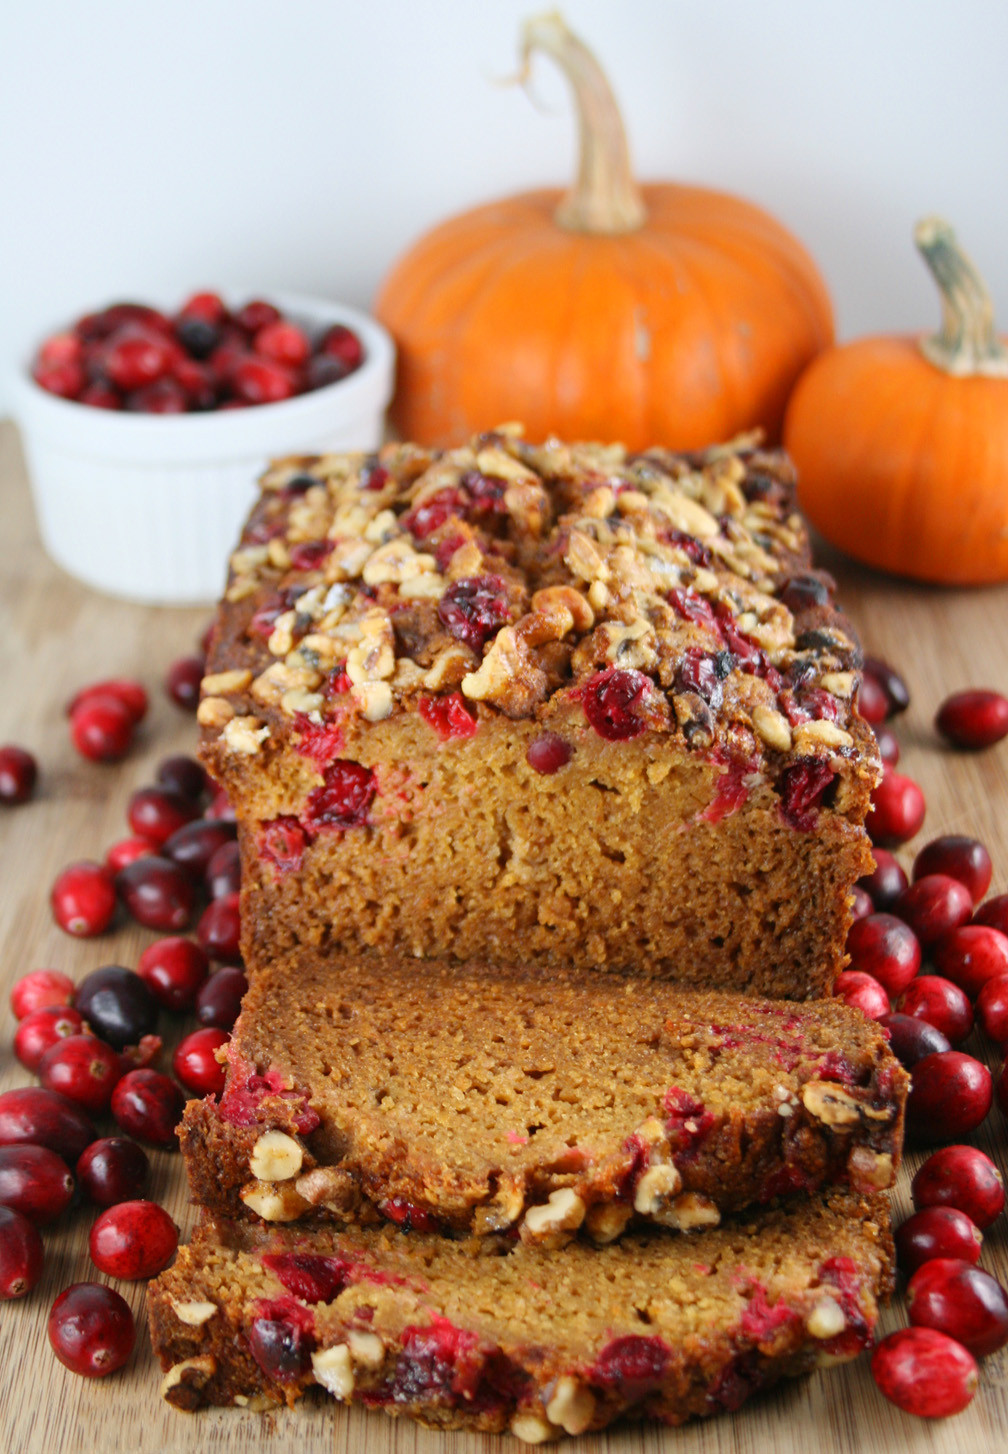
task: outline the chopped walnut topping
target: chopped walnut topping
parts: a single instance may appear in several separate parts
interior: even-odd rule
[[[295,1188],[298,1194],[313,1207],[323,1207],[334,1212],[346,1212],[355,1206],[359,1199],[359,1191],[352,1173],[341,1168],[325,1166],[316,1168],[297,1177]]]
[[[316,1350],[311,1353],[312,1370],[315,1380],[337,1399],[343,1401],[351,1398],[354,1390],[355,1380],[350,1350],[346,1342],[330,1347]]]
[[[203,1300],[194,1300],[182,1301],[171,1298],[169,1302],[173,1312],[180,1322],[195,1327],[201,1326],[214,1316],[218,1310],[215,1303]]]
[[[249,1160],[249,1167],[253,1175],[261,1181],[287,1181],[298,1175],[303,1163],[303,1148],[292,1136],[278,1130],[269,1130],[260,1135],[253,1148]]]
[[[270,735],[270,729],[257,718],[253,716],[234,716],[224,725],[221,736],[228,749],[236,754],[252,756],[258,753],[262,744]]]
[[[577,1436],[589,1428],[595,1415],[595,1398],[589,1388],[575,1378],[565,1375],[557,1380],[545,1410],[549,1422],[560,1427],[569,1435]]]
[[[586,1215],[585,1202],[571,1188],[561,1188],[551,1193],[546,1203],[528,1208],[520,1229],[521,1240],[549,1247],[559,1247],[571,1238],[580,1226]]]
[[[794,729],[794,743],[796,751],[802,754],[813,752],[818,748],[836,748],[849,747],[854,743],[850,733],[826,720],[815,720],[809,722],[801,723]]]
[[[296,1220],[308,1209],[308,1203],[289,1182],[271,1183],[257,1181],[249,1184],[241,1189],[239,1194],[246,1207],[267,1222],[286,1222]]]
[[[237,669],[206,675],[201,682],[201,692],[204,697],[225,696],[239,693],[249,686],[252,680],[252,671],[245,669]]]
[[[172,1390],[183,1384],[195,1389],[201,1389],[217,1371],[217,1359],[209,1354],[205,1354],[182,1360],[172,1366],[164,1377],[160,1390],[162,1397],[171,1401]]]
[[[588,1208],[584,1224],[587,1235],[598,1245],[605,1245],[616,1240],[622,1235],[632,1218],[632,1208],[624,1202],[597,1202]]]
[[[235,715],[234,706],[227,699],[218,697],[206,697],[199,703],[196,714],[199,725],[211,729],[218,730],[224,727]]]
[[[846,1329],[846,1318],[842,1309],[835,1299],[828,1295],[823,1295],[817,1301],[806,1320],[806,1328],[810,1335],[819,1340],[826,1340],[837,1336]]]
[[[830,1127],[858,1124],[862,1117],[862,1109],[858,1101],[839,1084],[820,1080],[810,1080],[802,1087],[801,1096],[803,1104],[810,1114]]]

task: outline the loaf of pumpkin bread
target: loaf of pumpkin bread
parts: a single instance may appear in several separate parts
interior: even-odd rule
[[[288,459],[270,468],[237,550],[212,635],[200,709],[202,758],[236,807],[242,856],[245,957],[252,969],[295,947],[393,952],[503,962],[519,947],[531,964],[622,970],[794,999],[828,993],[843,962],[853,883],[872,866],[864,822],[880,765],[873,735],[857,712],[860,652],[848,622],[834,608],[830,578],[813,570],[786,457],[745,444],[690,455],[587,444],[528,444],[517,433],[497,432],[445,453],[394,443],[377,453]]]
[[[806,1201],[794,1210],[768,1209],[689,1235],[635,1233],[600,1249],[576,1241],[554,1251],[493,1238],[473,1244],[390,1228],[299,1231],[206,1220],[172,1266],[147,1287],[153,1346],[165,1372],[162,1394],[180,1409],[223,1403],[260,1408],[293,1402],[315,1385],[339,1399],[414,1417],[430,1425],[511,1432],[529,1443],[599,1429],[621,1417],[659,1419],[670,1424],[739,1407],[750,1394],[776,1380],[854,1356],[871,1341],[880,1303],[892,1286],[892,1251],[886,1199],[835,1193]]]
[[[194,1202],[219,1214],[284,1223],[302,1219],[374,1222],[381,1216],[415,1229],[480,1234],[506,1232],[554,1247],[580,1231],[605,1243],[642,1220],[680,1229],[717,1224],[728,1211],[841,1182],[866,1192],[890,1186],[900,1159],[907,1078],[876,1023],[839,1001],[792,1003],[688,989],[639,977],[501,965],[492,974],[483,965],[305,954],[258,968],[227,1050],[227,1079],[222,1098],[189,1102],[180,1135]]]

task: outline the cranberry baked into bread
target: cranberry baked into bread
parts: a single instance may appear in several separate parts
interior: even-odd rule
[[[880,1303],[892,1286],[892,1250],[886,1200],[836,1193],[789,1211],[767,1210],[691,1235],[635,1233],[600,1249],[576,1241],[554,1251],[486,1238],[477,1248],[451,1239],[384,1228],[304,1233],[210,1220],[201,1225],[172,1267],[147,1287],[153,1347],[166,1373],[161,1392],[180,1409],[220,1403],[261,1408],[296,1400],[314,1384],[338,1398],[439,1426],[510,1431],[531,1444],[601,1428],[620,1417],[655,1418],[671,1424],[739,1407],[750,1394],[780,1378],[854,1356],[871,1342]]]
[[[907,1079],[876,1024],[839,1001],[788,1003],[726,993],[699,992],[644,978],[481,965],[304,954],[257,970],[229,1045],[227,1081],[221,1100],[191,1101],[180,1135],[194,1201],[214,1212],[284,1223],[303,1218],[368,1222],[382,1216],[419,1230],[519,1234],[522,1240],[558,1245],[580,1230],[597,1242],[611,1241],[637,1220],[679,1229],[716,1225],[724,1212],[844,1181],[865,1192],[890,1186],[900,1157]]]
[[[215,622],[199,714],[202,758],[236,805],[242,854],[245,956],[253,969],[291,947],[361,949],[504,962],[518,945],[531,964],[613,969],[794,999],[827,994],[843,962],[852,883],[872,866],[864,822],[879,767],[874,738],[856,710],[860,654],[849,625],[833,606],[829,578],[810,569],[807,534],[794,506],[792,470],[784,455],[743,444],[690,455],[551,441],[538,446],[502,430],[445,453],[392,443],[379,453],[288,459],[272,466],[230,566],[229,583]]]

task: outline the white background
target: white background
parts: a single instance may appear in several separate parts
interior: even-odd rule
[[[546,58],[534,66],[534,96],[499,83],[514,71],[520,20],[537,9],[535,0],[24,0],[3,0],[0,25],[0,370],[41,334],[92,308],[128,295],[174,304],[193,288],[238,284],[312,291],[367,307],[388,266],[421,230],[460,209],[528,186],[567,182],[573,167],[574,131],[564,85]],[[742,194],[772,211],[811,248],[834,295],[840,336],[936,326],[938,305],[910,238],[914,222],[929,211],[946,215],[988,280],[1004,331],[1008,326],[1008,2],[996,0],[565,0],[565,17],[601,57],[623,107],[638,176],[693,181]]]

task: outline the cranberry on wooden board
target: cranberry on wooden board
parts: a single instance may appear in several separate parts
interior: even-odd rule
[[[99,1113],[107,1109],[114,1086],[122,1074],[121,1058],[110,1045],[90,1034],[76,1034],[67,1038],[50,1047],[43,1056],[38,1067],[38,1076],[43,1087],[59,1092],[91,1112]]]
[[[108,965],[94,970],[85,976],[76,990],[75,1006],[85,1017],[93,1030],[117,1050],[139,1043],[143,1037],[155,1033],[157,1026],[157,1006],[148,986],[138,974],[122,966]]]
[[[914,1066],[907,1103],[906,1118],[908,1140],[915,1145],[932,1146],[967,1135],[981,1124],[990,1109],[993,1097],[993,1081],[989,1070],[985,1065],[963,1052],[953,1050],[926,1056]]]
[[[0,1094],[0,1145],[31,1144],[47,1147],[71,1165],[96,1138],[97,1132],[89,1117],[81,1107],[62,1094],[39,1086],[28,1086],[11,1089]]]
[[[144,981],[159,1004],[170,1010],[183,1011],[193,1008],[199,990],[206,981],[209,971],[208,957],[198,943],[180,936],[170,936],[156,941],[144,950],[137,964],[137,973]]]
[[[967,887],[958,880],[943,874],[932,874],[915,880],[898,896],[891,911],[909,925],[925,949],[933,944],[949,930],[968,922],[973,912],[973,900]]]
[[[135,835],[115,842],[106,852],[104,863],[106,868],[114,875],[118,873],[129,864],[135,862],[138,858],[152,856],[156,850],[154,844],[148,839]]]
[[[979,1378],[977,1365],[972,1355],[959,1343],[946,1335],[928,1328],[911,1327],[898,1330],[882,1339],[871,1356],[872,1376],[883,1395],[904,1412],[927,1418],[944,1418],[964,1411],[975,1394]]]
[[[866,673],[863,678],[858,694],[857,704],[861,715],[872,726],[879,725],[885,722],[889,715],[889,701],[882,687],[876,679]]]
[[[169,697],[179,706],[194,713],[199,703],[200,687],[204,673],[204,659],[191,655],[178,658],[170,666],[165,679],[165,689]]]
[[[886,849],[874,844],[872,849],[875,865],[872,873],[859,880],[859,885],[867,891],[878,911],[883,912],[890,911],[893,904],[908,885],[910,879],[893,854]]]
[[[74,1190],[74,1180],[65,1161],[48,1147],[26,1144],[0,1145],[0,1205],[9,1206],[37,1224],[44,1224],[56,1219],[69,1206]]]
[[[208,865],[205,876],[205,887],[211,898],[215,899],[239,891],[241,882],[240,850],[236,840],[225,844],[215,852]]]
[[[238,1016],[242,999],[248,988],[248,981],[243,971],[235,966],[225,966],[212,975],[198,993],[196,1004],[196,1018],[202,1026],[215,1026],[228,1032],[232,1029]]]
[[[976,1017],[984,1033],[1002,1050],[1008,1045],[1008,975],[999,975],[986,981],[979,991],[976,1002]]]
[[[990,1158],[977,1147],[955,1144],[940,1148],[929,1156],[918,1169],[911,1182],[911,1193],[914,1207],[949,1206],[962,1211],[981,1229],[989,1227],[1001,1213],[1005,1204],[1005,1187],[1000,1173]]]
[[[21,1021],[15,1034],[13,1046],[16,1057],[25,1068],[34,1073],[46,1052],[62,1039],[83,1033],[85,1029],[83,1017],[71,1006],[48,1006],[32,1012]]]
[[[932,1206],[916,1211],[895,1230],[895,1242],[899,1268],[906,1275],[912,1275],[924,1262],[937,1258],[959,1258],[974,1265],[979,1261],[983,1239],[981,1231],[965,1213],[950,1206]]]
[[[220,1095],[224,1090],[225,1068],[216,1058],[215,1052],[228,1042],[229,1036],[227,1032],[217,1027],[207,1026],[193,1031],[184,1037],[175,1048],[172,1060],[172,1069],[185,1088],[197,1096],[212,1094]]]
[[[226,821],[197,818],[177,829],[161,846],[161,854],[180,865],[196,878],[203,878],[215,852],[235,838],[236,829],[234,824]]]
[[[923,1019],[896,1011],[879,1018],[879,1024],[890,1033],[889,1047],[905,1068],[909,1069],[926,1055],[952,1049],[951,1043],[943,1033]]]
[[[942,703],[936,715],[935,725],[939,733],[953,746],[966,750],[979,750],[993,745],[1008,735],[1008,699],[998,692],[987,689],[972,689],[953,694]]]
[[[855,922],[867,917],[875,912],[875,907],[867,891],[859,885],[855,885],[851,894],[851,906],[852,920]]]
[[[241,925],[240,914],[240,894],[232,893],[213,899],[200,917],[196,930],[198,941],[208,956],[216,961],[237,962],[241,959],[240,944]]]
[[[33,1012],[46,1007],[69,1005],[72,1001],[75,988],[74,981],[63,972],[51,969],[38,969],[29,972],[16,981],[11,991],[10,1000],[11,1008],[16,1018],[20,1020]]]
[[[918,975],[898,997],[894,1008],[901,1013],[923,1019],[943,1033],[953,1045],[958,1045],[967,1038],[973,1028],[974,1018],[973,1008],[966,993],[944,977],[936,975]]]
[[[155,771],[155,781],[157,786],[168,789],[197,804],[209,788],[209,781],[205,770],[197,760],[185,754],[175,754],[162,759],[158,764]]]
[[[0,1299],[11,1300],[25,1296],[37,1283],[43,1270],[44,1252],[42,1240],[34,1223],[13,1208],[0,1205]]]
[[[130,828],[134,834],[146,838],[158,846],[163,845],[185,825],[190,823],[197,817],[198,809],[191,800],[167,788],[147,787],[135,791],[129,801],[127,815]]]
[[[877,725],[873,728],[876,739],[880,756],[884,764],[893,767],[899,763],[901,753],[898,740],[893,732],[885,726]]]
[[[932,947],[932,958],[937,972],[959,986],[972,999],[976,999],[988,981],[1008,975],[1008,936],[987,925],[964,924],[944,934]]]
[[[886,766],[881,780],[871,794],[872,809],[866,825],[873,843],[883,847],[897,846],[912,839],[923,825],[926,809],[924,795],[915,780]]]
[[[868,654],[863,661],[863,678],[871,680],[882,692],[887,701],[887,719],[904,712],[910,704],[910,693],[901,675],[884,659]]]
[[[128,709],[119,698],[111,695],[96,694],[86,697],[70,716],[70,733],[73,744],[79,753],[88,760],[100,763],[115,763],[126,756],[133,742],[134,720]]]
[[[912,1325],[928,1327],[954,1338],[976,1357],[984,1357],[996,1351],[1008,1341],[1008,1296],[998,1282],[988,1273],[959,1258],[936,1258],[926,1262],[911,1276],[906,1295]]]
[[[54,1303],[48,1319],[48,1337],[56,1357],[71,1371],[86,1377],[103,1377],[119,1369],[127,1362],[135,1342],[135,1326],[130,1308],[120,1294],[100,1283],[79,1283],[71,1286],[61,1293]]]
[[[853,922],[847,937],[846,946],[852,969],[863,971],[873,976],[891,996],[899,994],[917,974],[921,963],[921,948],[917,937],[906,923],[892,914],[874,913]]]
[[[94,1265],[107,1275],[125,1280],[146,1280],[156,1275],[169,1264],[178,1246],[178,1229],[167,1212],[155,1202],[139,1199],[119,1202],[107,1208],[96,1218],[89,1235],[89,1252]]]
[[[104,1207],[137,1198],[145,1187],[149,1174],[150,1162],[143,1149],[130,1137],[110,1136],[97,1139],[86,1148],[77,1161],[75,1171],[82,1192],[95,1204]]]
[[[38,770],[36,759],[25,749],[13,744],[0,745],[0,805],[19,805],[29,800],[34,791],[37,780]]]
[[[157,1146],[167,1147],[176,1143],[176,1128],[181,1118],[184,1102],[182,1091],[176,1083],[160,1072],[147,1068],[127,1072],[118,1082],[112,1094],[111,1105],[112,1114],[118,1125],[129,1134]]]
[[[838,975],[834,985],[834,995],[846,1003],[859,1009],[870,1018],[877,1020],[890,1013],[892,1008],[888,994],[880,982],[871,975],[859,970],[845,970]]]
[[[89,684],[78,691],[67,706],[67,716],[72,717],[77,710],[94,698],[112,698],[118,700],[127,711],[134,726],[142,721],[148,711],[149,701],[146,690],[140,682],[132,678],[110,678]]]
[[[914,860],[911,877],[916,880],[932,874],[943,874],[958,880],[968,888],[974,904],[981,902],[991,882],[993,867],[989,852],[979,840],[965,835],[948,834],[938,837],[925,844]]]
[[[1008,935],[1008,893],[1003,893],[986,900],[975,912],[973,918],[973,923],[989,925]]]
[[[129,864],[116,875],[115,884],[127,910],[136,921],[146,927],[165,933],[177,932],[188,927],[195,907],[196,890],[190,875],[173,861],[156,854],[140,858]]]
[[[114,880],[104,865],[89,861],[80,861],[70,865],[59,874],[52,887],[50,901],[54,919],[61,928],[76,937],[91,937],[102,933],[110,924],[114,916],[117,902]]]

